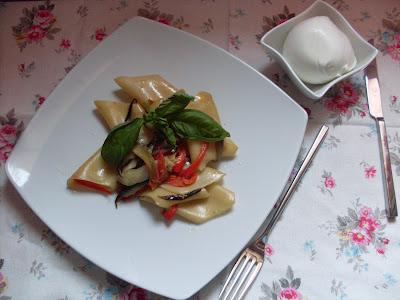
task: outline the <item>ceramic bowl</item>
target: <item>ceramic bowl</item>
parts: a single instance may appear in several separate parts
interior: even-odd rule
[[[304,12],[272,29],[263,36],[260,43],[265,47],[267,51],[286,71],[291,79],[304,95],[313,99],[320,99],[332,86],[346,78],[363,69],[376,57],[378,50],[371,45],[356,32],[345,18],[334,8],[323,1],[316,1],[308,8]],[[353,69],[339,77],[335,78],[330,81],[323,84],[310,84],[302,81],[295,72],[287,60],[283,56],[282,51],[284,42],[288,34],[295,25],[305,20],[317,16],[328,16],[332,21],[349,39],[354,50],[357,59],[357,63]]]

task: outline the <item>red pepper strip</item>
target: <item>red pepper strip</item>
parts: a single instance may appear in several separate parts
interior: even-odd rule
[[[75,182],[80,185],[88,188],[96,190],[103,193],[110,194],[112,193],[106,186],[93,182],[81,179],[74,179]]]
[[[200,152],[198,156],[195,161],[193,161],[189,167],[181,171],[180,176],[186,178],[191,178],[197,171],[207,152],[209,144],[208,142],[203,142],[201,146]]]
[[[178,205],[176,204],[171,206],[168,209],[164,210],[163,214],[164,218],[168,221],[172,220],[173,218],[176,214],[178,207]]]
[[[152,189],[154,189],[167,179],[168,173],[166,165],[164,156],[162,152],[163,151],[158,151],[156,155],[155,156],[157,163],[155,178],[151,178],[149,185]]]
[[[196,181],[197,177],[197,174],[194,174],[192,177],[188,178],[183,177],[175,175],[170,175],[168,178],[166,182],[171,185],[179,187],[182,187],[187,186],[192,184]]]
[[[182,170],[186,162],[187,156],[186,150],[183,144],[180,146],[179,147],[176,156],[176,161],[172,169],[172,172],[176,174],[179,174]]]

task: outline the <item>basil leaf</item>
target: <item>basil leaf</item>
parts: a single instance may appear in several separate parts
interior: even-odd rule
[[[159,117],[165,117],[175,113],[177,113],[183,110],[189,103],[191,101],[195,98],[186,94],[174,94],[166,100],[162,102],[161,103],[155,110],[155,114]]]
[[[176,146],[176,137],[174,131],[168,126],[166,127],[165,127],[160,130],[164,135],[170,145],[175,146]]]
[[[156,129],[162,133],[170,145],[174,146],[176,145],[176,137],[174,132],[165,118],[156,118],[158,119],[153,119],[151,122]]]
[[[101,152],[102,157],[106,162],[112,166],[116,167],[120,164],[123,159],[132,149],[136,142],[141,128],[145,121],[141,118],[137,118],[132,121],[121,125],[115,128],[110,132],[105,141],[102,147]]]
[[[209,116],[201,111],[189,109],[186,109],[172,116],[171,117],[171,125],[177,134],[188,139],[196,140],[213,141],[218,141],[222,140],[226,137],[228,137],[231,135],[226,130]]]

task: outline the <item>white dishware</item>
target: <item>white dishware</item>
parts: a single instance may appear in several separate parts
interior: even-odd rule
[[[119,28],[81,61],[65,78],[47,99],[22,135],[6,164],[6,171],[12,183],[32,210],[63,240],[94,263],[122,279],[167,297],[183,299],[195,293],[223,269],[239,252],[255,234],[275,201],[279,197],[293,166],[302,142],[307,120],[305,111],[276,86],[255,70],[227,52],[192,35],[160,23],[141,18],[134,18]],[[201,225],[194,225],[177,219],[168,225],[163,221],[159,208],[135,201],[114,207],[115,195],[105,196],[93,192],[78,192],[67,189],[66,181],[76,168],[101,146],[107,134],[106,128],[95,112],[94,99],[118,99],[119,89],[112,79],[121,75],[135,75],[160,74],[173,84],[191,94],[204,90],[213,94],[221,116],[222,123],[239,147],[237,158],[220,163],[220,169],[225,172],[224,185],[236,193],[236,203],[232,212]]]
[[[335,84],[363,69],[374,59],[378,52],[376,48],[371,45],[357,33],[346,19],[334,8],[323,1],[318,0],[304,11],[293,18],[281,24],[267,32],[261,39],[261,44],[265,47],[267,51],[285,70],[293,82],[304,95],[313,99],[319,99]],[[288,34],[294,26],[305,20],[317,16],[328,16],[332,21],[349,39],[353,48],[357,61],[355,67],[350,71],[334,79],[323,84],[309,84],[302,81],[282,54],[283,45]]]

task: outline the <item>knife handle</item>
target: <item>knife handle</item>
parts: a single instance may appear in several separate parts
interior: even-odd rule
[[[380,142],[380,152],[382,160],[382,164],[383,180],[385,196],[385,203],[387,218],[394,218],[398,215],[397,210],[396,199],[393,179],[392,172],[391,168],[390,155],[388,147],[388,142],[385,123],[383,119],[377,119],[377,123],[379,128],[378,135]]]

